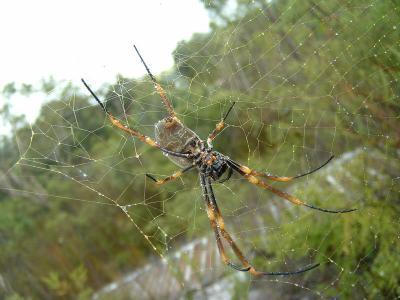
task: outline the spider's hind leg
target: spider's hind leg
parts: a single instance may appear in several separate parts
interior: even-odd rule
[[[121,130],[128,133],[137,138],[141,141],[149,145],[150,146],[155,147],[159,149],[163,152],[177,157],[191,158],[191,154],[174,152],[161,146],[155,141],[151,138],[143,134],[136,130],[125,125],[117,118],[107,110],[107,109],[90,87],[85,81],[84,79],[81,79],[82,82],[91,94],[101,107],[106,114],[112,124]]]
[[[162,87],[157,81],[142,57],[135,45],[134,44],[134,48],[140,59],[153,83],[156,90],[168,112],[170,118],[176,118],[176,114],[170,101],[167,96],[165,91]]]
[[[120,120],[116,118],[113,114],[111,114],[95,93],[93,91],[83,78],[81,80],[82,82],[87,89],[98,103],[106,114],[109,119],[113,125],[122,130],[136,137],[143,142],[149,145],[154,147],[158,147],[158,146],[154,140],[144,135],[138,131],[123,124],[122,124]]]

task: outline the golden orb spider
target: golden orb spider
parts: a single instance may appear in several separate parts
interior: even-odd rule
[[[291,272],[265,272],[257,271],[248,261],[225,228],[224,220],[216,201],[212,186],[212,180],[221,182],[229,180],[234,171],[241,175],[249,182],[269,191],[294,204],[329,213],[347,213],[357,209],[332,210],[316,207],[269,185],[259,177],[280,182],[287,182],[311,174],[322,168],[332,160],[333,155],[322,165],[303,174],[288,177],[272,175],[268,173],[256,171],[234,161],[230,158],[213,149],[212,142],[220,131],[224,128],[226,119],[236,103],[234,101],[230,107],[213,131],[208,135],[206,143],[194,132],[183,124],[176,115],[175,111],[164,90],[152,74],[135,45],[134,47],[168,113],[166,117],[155,124],[155,140],[142,134],[136,130],[126,126],[118,119],[111,114],[83,79],[82,82],[104,111],[113,125],[137,138],[151,146],[156,147],[166,154],[170,160],[182,169],[163,179],[159,180],[149,174],[145,175],[159,185],[175,179],[192,169],[197,168],[199,174],[202,191],[206,206],[207,214],[214,232],[219,252],[224,263],[236,270],[250,273],[257,276],[264,275],[291,275],[305,272],[317,267],[319,263],[313,264]],[[221,236],[227,241],[236,256],[241,262],[242,266],[232,263],[225,253],[224,247]],[[226,172],[226,178],[220,179]]]

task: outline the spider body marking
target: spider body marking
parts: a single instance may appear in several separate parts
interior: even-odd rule
[[[176,152],[181,153],[188,153],[195,155],[201,152],[204,148],[204,144],[200,138],[195,132],[183,125],[181,121],[174,116],[172,123],[170,119],[171,118],[167,117],[155,123],[155,140],[158,144],[166,149]],[[180,167],[183,168],[191,166],[193,163],[193,158],[178,157],[164,153],[171,161]]]
[[[178,118],[165,92],[150,71],[135,45],[135,49],[167,111],[168,116],[159,121],[155,125],[155,141],[150,137],[144,135],[138,131],[125,125],[117,118],[111,114],[83,79],[82,82],[104,111],[112,124],[121,130],[126,132],[147,144],[160,150],[174,163],[182,168],[182,169],[163,179],[157,179],[149,174],[145,175],[159,185],[178,178],[188,171],[197,168],[199,173],[200,183],[208,217],[213,230],[221,259],[227,265],[236,270],[250,273],[256,276],[268,275],[281,276],[299,274],[318,267],[319,263],[309,265],[295,271],[287,272],[265,272],[257,271],[249,262],[226,229],[223,218],[215,197],[212,186],[212,181],[223,182],[229,180],[234,171],[250,183],[269,191],[294,204],[329,213],[348,213],[357,209],[346,209],[336,210],[321,208],[307,203],[266,183],[263,179],[279,182],[287,182],[314,173],[330,162],[334,158],[332,156],[320,166],[309,171],[295,176],[278,176],[265,172],[256,171],[235,161],[219,152],[213,150],[212,142],[225,126],[225,121],[235,105],[234,101],[213,131],[208,136],[205,143],[195,132],[185,126]],[[241,265],[234,264],[227,256],[224,248],[223,239],[228,243]],[[226,172],[228,172],[226,177],[221,179]]]
[[[226,157],[220,153],[216,151],[212,151],[211,149],[208,149],[202,153],[201,160],[198,164],[198,167],[200,172],[205,174],[207,177],[211,177],[215,182],[230,168],[227,163]]]

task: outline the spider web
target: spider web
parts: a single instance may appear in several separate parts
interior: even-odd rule
[[[255,187],[237,174],[223,184],[214,184],[214,190],[228,229],[252,264],[261,271],[291,271],[315,262],[322,262],[319,268],[295,277],[254,277],[230,269],[221,263],[205,210],[197,175],[194,171],[175,181],[158,187],[146,178],[146,172],[158,177],[168,176],[178,169],[162,153],[115,129],[85,90],[70,87],[45,105],[38,120],[17,132],[18,157],[4,173],[0,185],[3,195],[20,199],[33,207],[20,213],[40,214],[42,230],[23,244],[22,267],[28,275],[14,284],[28,283],[26,287],[14,290],[24,295],[59,295],[63,281],[69,288],[64,295],[71,297],[84,292],[102,299],[130,297],[141,299],[169,297],[264,299],[267,294],[271,299],[316,298],[341,298],[396,297],[399,246],[398,227],[399,145],[399,7],[395,1],[334,1],[324,2],[295,0],[273,2],[251,1],[228,2],[223,10],[216,2],[203,1],[212,14],[213,25],[208,34],[195,34],[190,41],[182,41],[174,51],[175,67],[157,77],[166,90],[180,119],[204,139],[235,100],[236,104],[227,121],[228,125],[215,139],[214,148],[235,160],[257,170],[285,176],[296,175],[317,167],[334,153],[336,159],[320,171],[291,183],[277,183],[272,185],[312,204],[326,208],[358,208],[357,212],[346,214],[327,214],[293,205],[267,191]],[[154,136],[154,124],[165,115],[165,110],[148,77],[131,79],[119,76],[114,84],[104,86],[97,92],[109,110],[126,124],[149,136]],[[17,275],[11,270],[3,273],[5,289]],[[236,261],[226,242],[227,255]],[[142,53],[150,67],[152,58]],[[84,287],[77,287],[76,282],[84,282]],[[143,67],[137,59],[137,69]],[[43,258],[43,251],[51,252]]]

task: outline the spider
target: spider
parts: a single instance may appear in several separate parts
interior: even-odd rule
[[[167,111],[168,115],[155,124],[155,140],[124,124],[107,109],[83,79],[82,82],[101,107],[113,125],[145,143],[161,150],[170,160],[182,169],[163,179],[157,179],[149,174],[145,175],[158,185],[162,185],[179,177],[190,170],[196,168],[199,173],[200,183],[208,217],[215,235],[217,245],[222,261],[227,265],[238,271],[248,272],[256,276],[265,275],[278,275],[282,276],[302,273],[318,267],[319,263],[309,265],[295,271],[287,272],[262,272],[253,267],[225,228],[224,220],[222,216],[215,197],[212,186],[213,181],[223,182],[229,180],[233,173],[236,172],[245,178],[250,183],[267,190],[294,204],[329,213],[347,213],[357,209],[351,209],[333,210],[316,207],[301,200],[266,183],[262,178],[279,182],[287,182],[314,173],[326,165],[332,160],[333,156],[320,166],[305,173],[295,176],[276,176],[268,173],[256,171],[235,161],[219,152],[214,150],[212,142],[225,126],[225,121],[235,105],[234,101],[213,131],[209,134],[206,141],[202,140],[195,132],[185,126],[178,118],[164,90],[153,75],[135,45],[135,50],[154,85],[155,89]],[[241,266],[234,263],[227,257],[222,241],[223,237],[241,263]]]

